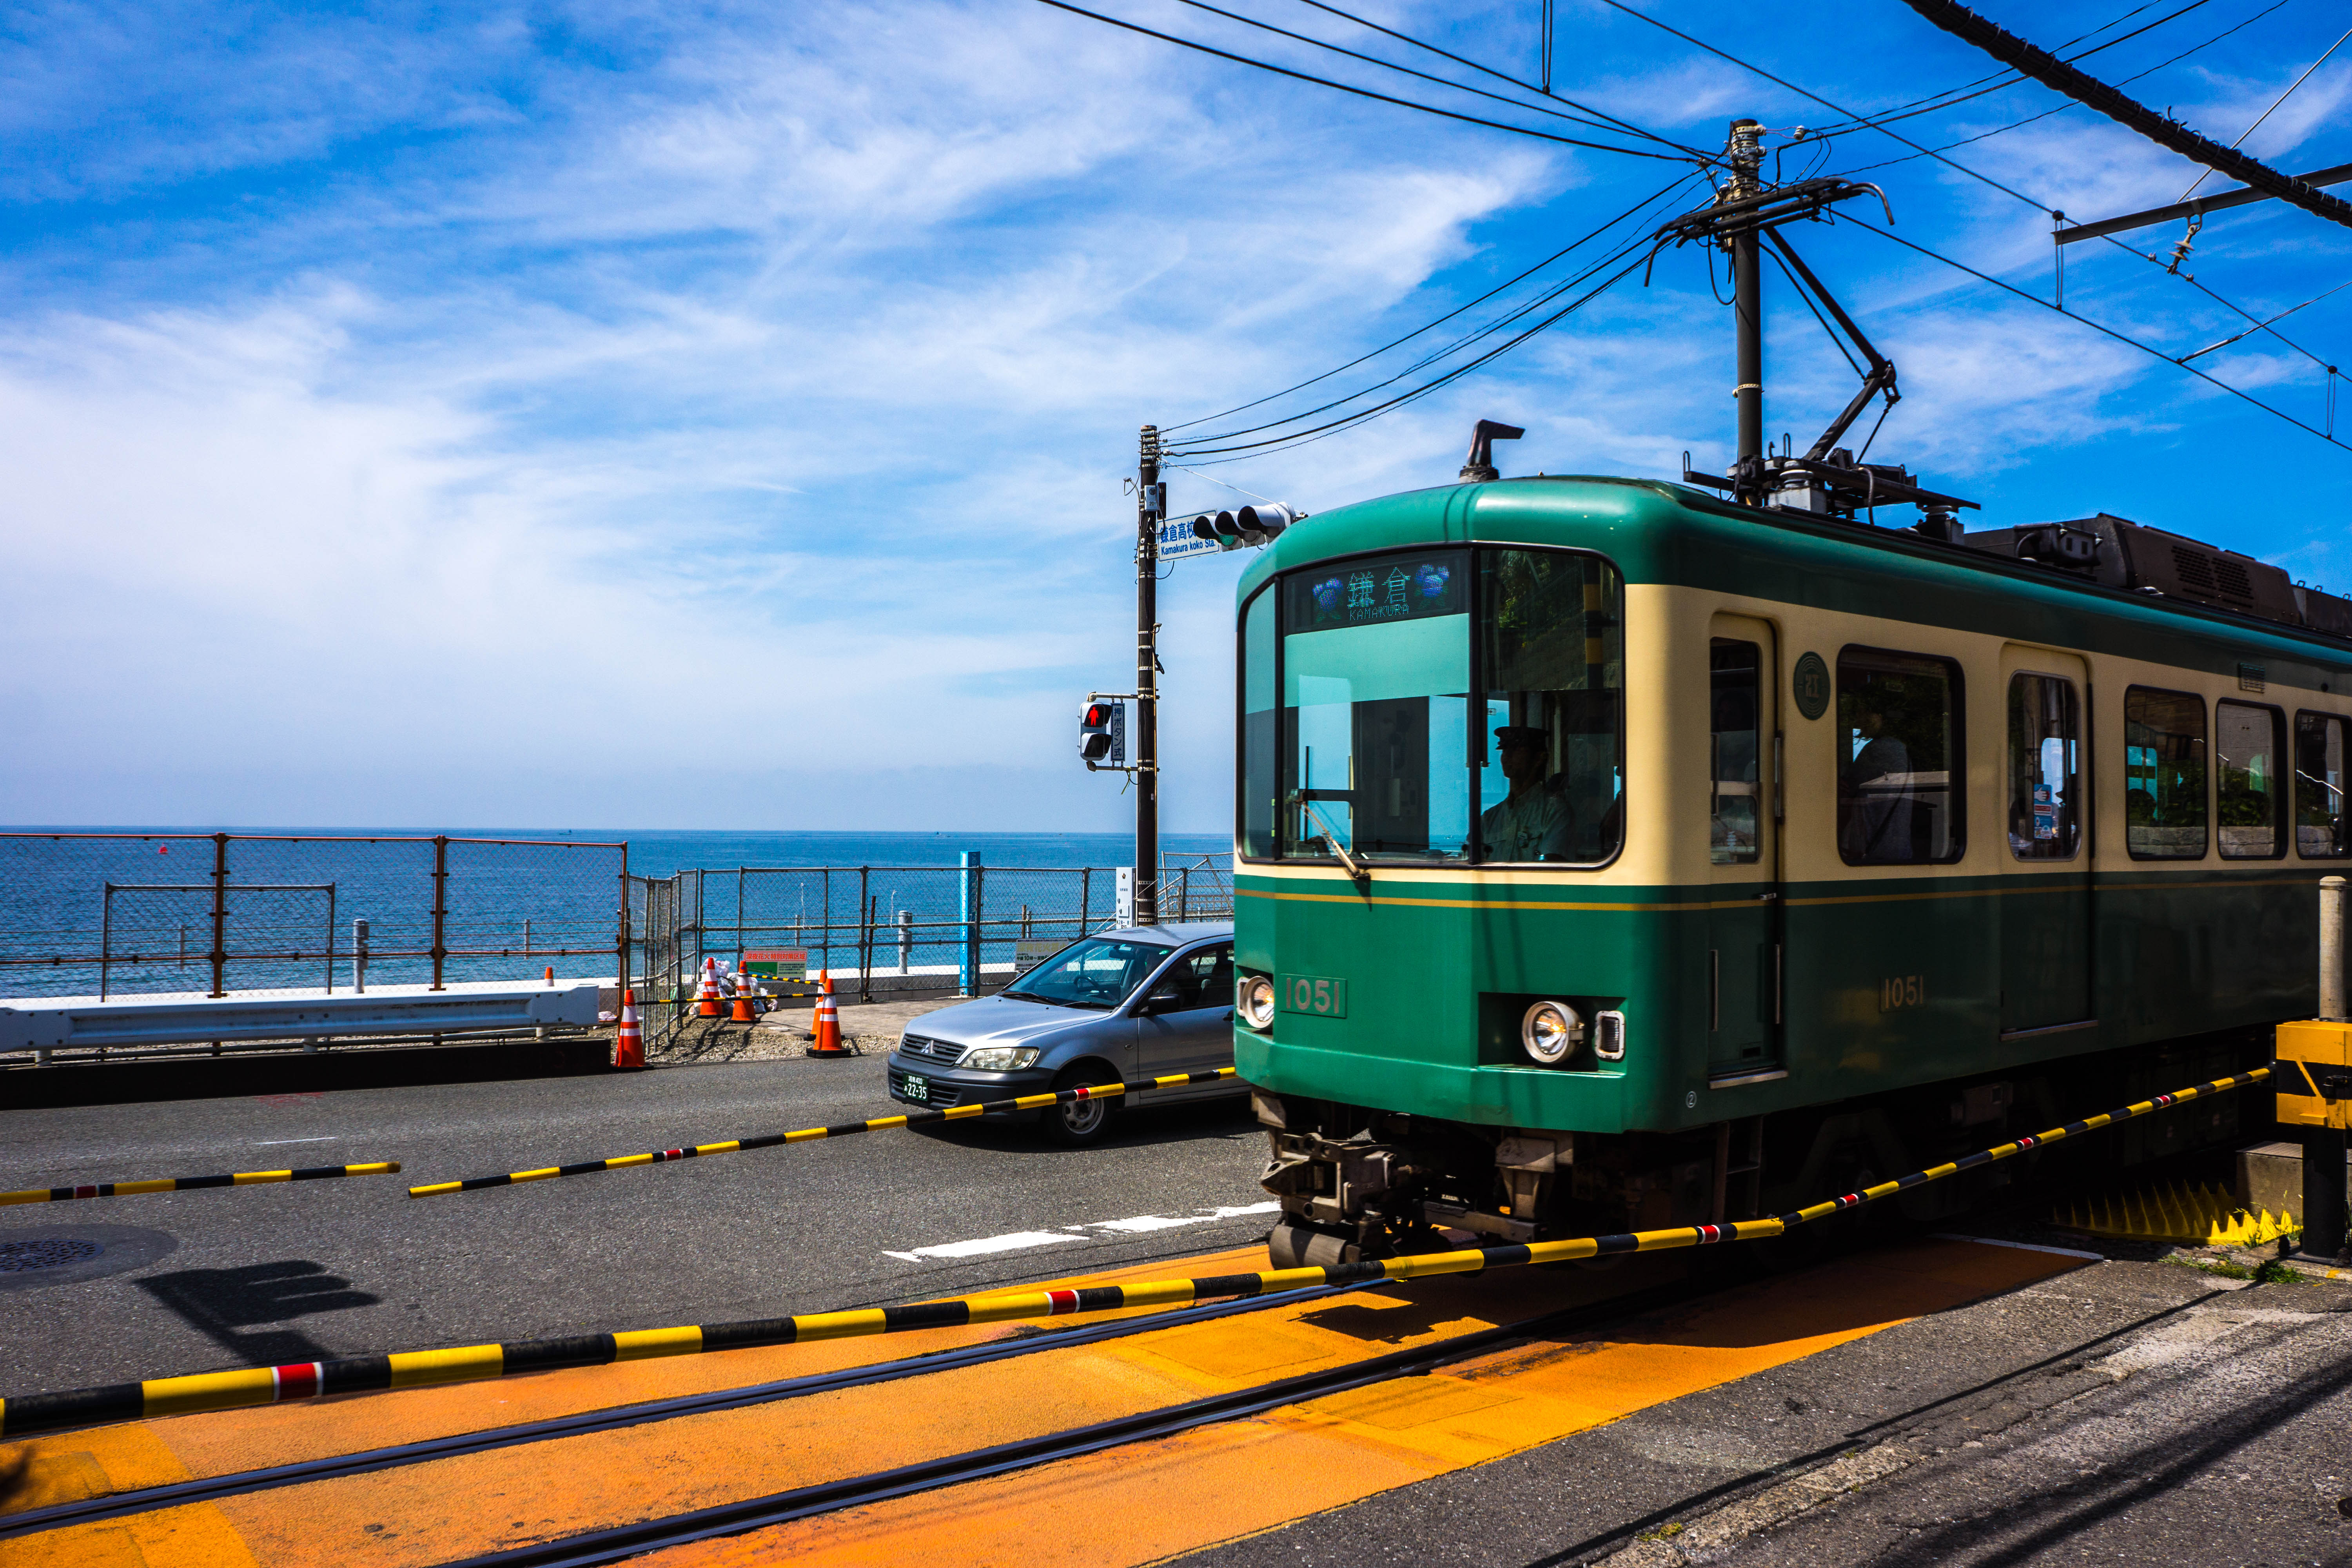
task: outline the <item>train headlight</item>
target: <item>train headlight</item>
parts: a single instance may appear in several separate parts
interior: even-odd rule
[[[1540,1065],[1554,1066],[1563,1061],[1584,1040],[1585,1025],[1574,1009],[1563,1002],[1543,1001],[1532,1005],[1524,1015],[1521,1032],[1522,1047],[1529,1058]]]
[[[1238,986],[1237,1009],[1247,1026],[1260,1031],[1269,1031],[1274,1023],[1276,1007],[1276,990],[1270,979],[1263,975],[1252,975],[1244,978]]]

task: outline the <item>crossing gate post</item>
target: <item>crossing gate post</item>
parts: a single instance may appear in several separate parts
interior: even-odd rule
[[[435,853],[433,877],[434,899],[430,955],[432,963],[432,991],[438,992],[444,989],[446,858],[448,838],[446,835],[438,835],[434,838]]]
[[[976,996],[980,974],[982,862],[980,851],[961,851],[960,910],[962,940],[959,965],[959,995]]]
[[[210,957],[213,974],[212,997],[225,996],[225,972],[227,956],[226,946],[226,894],[228,872],[227,857],[228,834],[223,832],[215,834],[215,863],[213,874],[214,894],[212,915],[213,941]]]
[[[2281,1026],[2276,1032],[2277,1071],[2273,1074],[2279,1121],[2301,1125],[2303,1149],[2303,1254],[2331,1262],[2346,1254],[2347,1242],[2347,1128],[2352,1125],[2352,1021],[2347,1021],[2345,949],[2347,882],[2344,877],[2325,877],[2320,883],[2320,930],[2319,1020]]]

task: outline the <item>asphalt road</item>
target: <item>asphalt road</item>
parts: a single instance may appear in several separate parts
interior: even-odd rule
[[[804,1058],[483,1082],[436,1082],[0,1111],[0,1189],[399,1159],[403,1174],[0,1208],[0,1396],[236,1366],[601,1331],[725,1321],[931,1298],[1253,1242],[1272,1224],[1257,1208],[1264,1141],[1243,1100],[1129,1111],[1108,1147],[1065,1152],[1026,1126],[992,1121],[929,1132],[894,1131],[413,1201],[406,1185],[894,1114],[879,1055],[836,1061]],[[26,1269],[28,1242],[65,1266]],[[226,1084],[252,1087],[254,1064],[244,1064]],[[202,1063],[179,1075],[201,1085]]]

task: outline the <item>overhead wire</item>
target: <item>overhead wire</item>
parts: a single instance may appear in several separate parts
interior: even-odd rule
[[[1584,274],[1588,279],[1611,261],[1630,258],[1623,267],[1563,307],[1500,344],[1421,385],[1381,403],[1316,426],[1265,440],[1222,447],[1185,448],[1175,455],[1181,464],[1197,467],[1203,457],[1235,462],[1244,458],[1225,455],[1237,453],[1264,457],[1270,449],[1305,444],[1363,423],[1424,397],[1518,346],[1591,301],[1643,265],[1650,242],[1645,235],[1623,247]]]
[[[1599,131],[1617,131],[1623,128],[1622,122],[1568,112],[1562,110],[1498,94],[1349,49],[1223,8],[1202,0],[1176,0],[1179,4],[1318,48],[1433,84],[1515,107],[1547,114]],[[1707,155],[1633,128],[1636,133],[1703,158]]]
[[[1453,110],[1338,81],[1222,49],[1081,6],[1067,0],[1037,0],[1040,4],[1194,51],[1297,80],[1328,88],[1351,95],[1454,121],[1559,144],[1664,161],[1687,162],[1692,155],[1681,153],[1660,153],[1570,137]]]
[[[1481,305],[1560,260],[1618,223],[1657,202],[1698,176],[1685,174],[1507,281],[1407,333],[1319,375],[1243,405],[1182,423],[1161,426],[1164,435],[1239,414],[1318,384],[1381,355]]]
[[[1632,7],[1622,0],[1601,0],[1602,4],[1668,33],[1692,46],[1771,81],[1808,100],[1854,119],[1864,127],[1874,130],[1956,171],[1979,182],[2020,202],[2057,217],[2062,216],[2041,201],[1986,174],[1944,156],[1940,152],[1924,146],[1902,134],[1812,91]],[[2008,283],[1848,215],[1840,215],[1841,221],[1856,223],[1871,232],[1880,234],[1936,260],[1941,261],[2074,320],[2170,363],[2247,402],[2333,444],[2341,447],[2331,433],[2319,429],[2208,374],[2076,311],[2066,310],[2063,307]],[[2337,368],[2313,355],[2308,356],[2326,369],[2328,394],[2332,404]],[[2224,304],[2230,303],[2210,289],[2197,284],[2202,292]],[[2242,315],[2253,319],[2240,307],[2229,306]],[[2270,9],[2275,9],[2286,0],[2279,0]]]
[[[2097,332],[2179,368],[2224,392],[2345,450],[2352,451],[2352,446],[2273,405],[2192,365],[2189,365],[2152,345],[2077,312],[2071,311],[2005,280],[1849,214],[1842,220],[1969,275],[2019,298],[2086,325]]]
[[[2185,60],[2283,7],[2291,0],[2273,0],[2273,4],[2182,52],[2117,80],[2116,86],[2126,85]],[[1988,139],[2081,106],[2070,100],[2036,114],[1939,147],[1936,152],[1946,152]],[[1916,153],[1860,166],[1844,172],[1844,177],[1915,161]]]
[[[1591,106],[1522,81],[1516,78],[1385,26],[1331,5],[1323,0],[1299,0],[1302,4],[1523,89],[1539,92],[1616,124],[1626,132],[1662,142],[1709,162],[1719,161],[1720,156],[1656,134]]]

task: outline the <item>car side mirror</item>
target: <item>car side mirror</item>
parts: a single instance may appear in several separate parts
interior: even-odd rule
[[[1148,1015],[1175,1010],[1180,1007],[1183,1000],[1181,991],[1173,987],[1164,987],[1151,993],[1146,999],[1141,1011]]]

